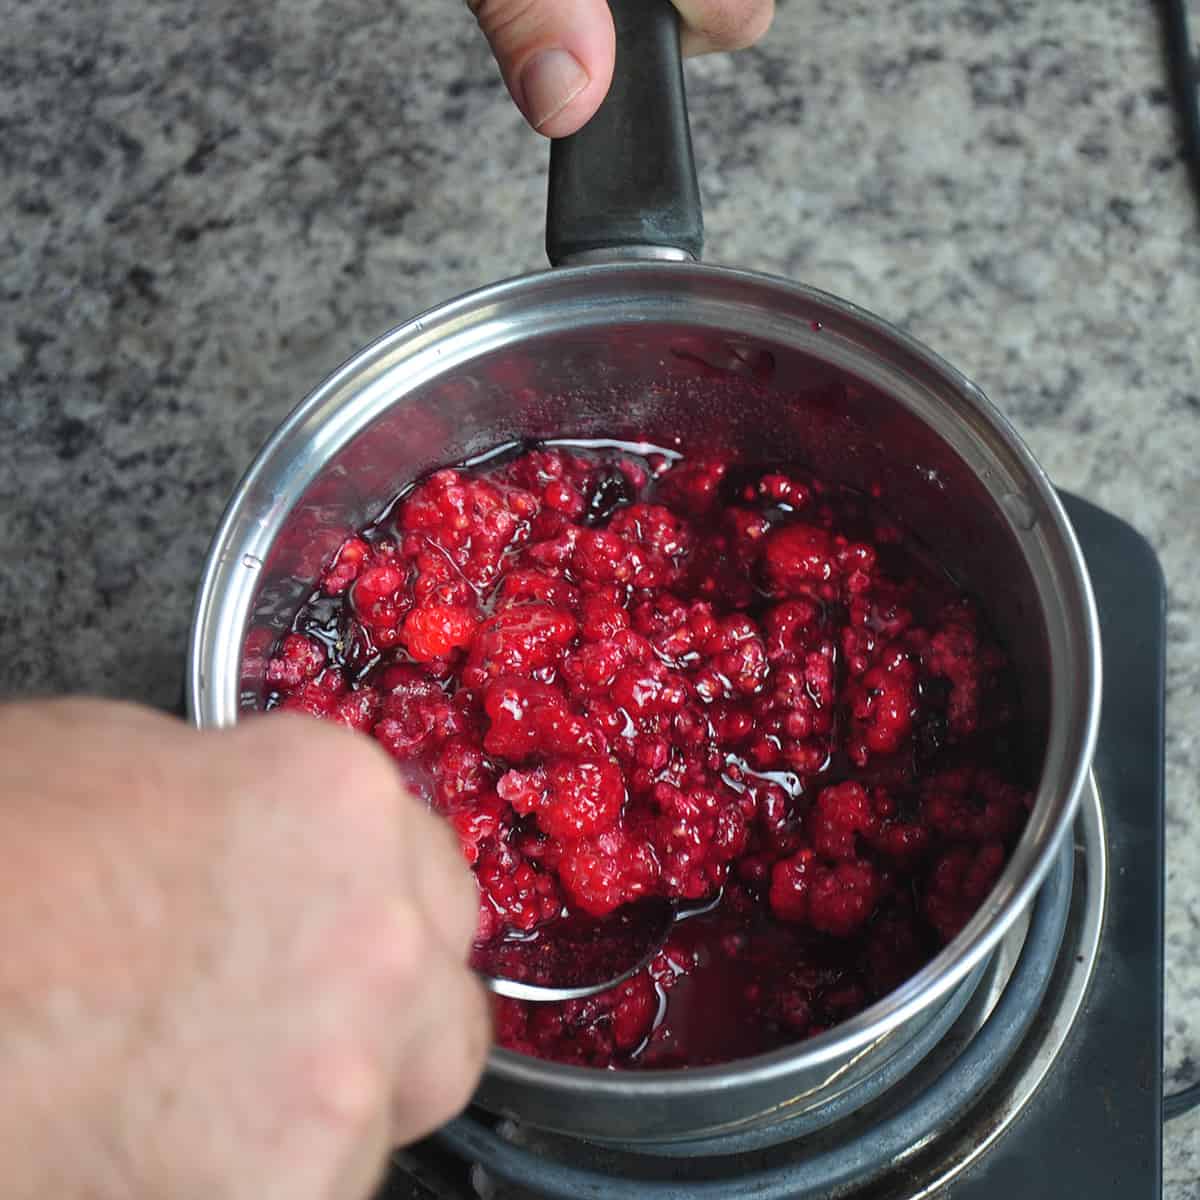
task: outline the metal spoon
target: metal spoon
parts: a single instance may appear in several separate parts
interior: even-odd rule
[[[601,919],[575,914],[555,921],[525,937],[502,940],[474,950],[471,964],[491,992],[514,999],[538,1002],[550,1002],[586,998],[618,985],[646,965],[662,947],[676,921],[711,910],[720,900],[720,895],[687,905],[657,897],[636,901]]]

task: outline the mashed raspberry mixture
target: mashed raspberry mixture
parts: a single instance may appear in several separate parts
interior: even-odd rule
[[[453,825],[480,887],[479,943],[532,936],[552,921],[603,916],[640,896],[716,902],[680,923],[649,968],[597,998],[552,1005],[497,1002],[499,1043],[532,1055],[592,1067],[673,1067],[726,1061],[808,1037],[851,1016],[910,976],[964,925],[995,882],[1032,802],[1019,762],[1007,665],[969,597],[921,552],[880,501],[787,468],[755,469],[635,447],[559,444],[510,449],[474,465],[437,471],[400,495],[373,526],[343,544],[269,664],[270,705],[344,723],[379,741],[412,788]]]

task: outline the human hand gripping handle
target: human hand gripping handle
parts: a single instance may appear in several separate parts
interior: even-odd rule
[[[559,138],[576,132],[594,115],[606,95],[612,75],[615,43],[613,18],[606,0],[467,0],[488,39],[510,93],[530,124],[548,137]],[[682,21],[682,51],[687,56],[751,46],[767,29],[773,16],[774,0],[674,0]]]
[[[6,1200],[157,1200],[206,1196],[232,1200],[362,1200],[378,1184],[390,1149],[433,1130],[465,1105],[481,1073],[491,1035],[483,990],[465,963],[479,914],[476,889],[449,827],[402,792],[392,762],[365,737],[285,714],[251,720],[229,731],[201,732],[142,708],[91,700],[0,706],[0,838],[5,864],[0,892],[0,1056],[0,1148]]]

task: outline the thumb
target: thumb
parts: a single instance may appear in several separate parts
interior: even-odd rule
[[[615,56],[615,31],[607,0],[467,0],[491,46],[510,94],[532,127],[550,138],[563,137],[581,128],[598,109],[610,86]]]

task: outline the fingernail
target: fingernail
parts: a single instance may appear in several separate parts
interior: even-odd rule
[[[539,129],[567,106],[590,83],[590,77],[580,63],[566,50],[557,48],[539,52],[526,65],[521,74],[521,85],[526,116],[535,129]]]

